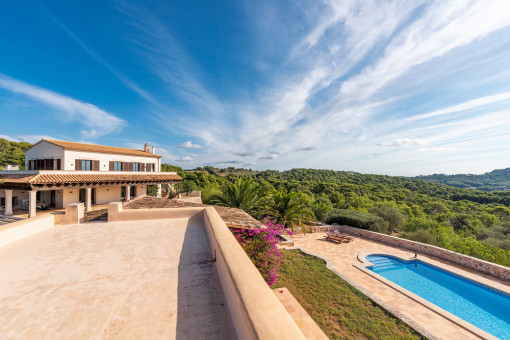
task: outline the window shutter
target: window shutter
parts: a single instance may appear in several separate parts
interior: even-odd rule
[[[93,171],[97,171],[101,170],[98,168],[100,168],[100,164],[99,160],[94,160],[93,163]]]
[[[57,164],[56,165],[56,170],[62,170],[61,165],[61,159],[56,159],[57,163],[56,161]]]
[[[145,166],[145,171],[150,172],[151,171],[150,164],[152,163],[146,163]]]
[[[143,163],[139,163],[139,171],[145,171],[145,164]]]
[[[114,163],[115,162],[111,161],[109,163],[109,171],[114,171]]]
[[[75,159],[75,170],[82,170],[81,165],[81,160],[79,159]]]
[[[128,164],[128,171],[133,171],[133,164],[134,163],[130,162]]]

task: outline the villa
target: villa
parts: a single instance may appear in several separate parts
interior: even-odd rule
[[[36,209],[46,207],[65,208],[68,204],[84,202],[86,211],[91,210],[92,205],[127,200],[147,193],[147,186],[157,186],[157,196],[160,198],[163,184],[173,184],[183,179],[174,172],[161,172],[161,156],[155,153],[155,148],[145,144],[144,150],[44,139],[43,139],[26,151],[25,171],[0,171],[0,211],[5,215],[13,215],[13,209],[25,208],[29,212],[28,217],[36,216]]]

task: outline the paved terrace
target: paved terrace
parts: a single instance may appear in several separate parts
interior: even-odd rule
[[[353,242],[338,244],[324,240],[325,233],[316,233],[305,236],[294,236],[295,246],[331,261],[337,271],[387,304],[403,314],[424,329],[441,339],[479,339],[479,338],[442,316],[397,291],[358,269],[352,266],[356,264],[361,264],[357,259],[357,255],[361,253],[386,253],[409,257],[414,256],[414,252],[356,237]],[[510,287],[510,283],[449,262],[425,255],[419,254],[419,257],[427,258],[436,265],[445,269],[465,275],[483,283],[490,284],[500,289],[508,291]]]
[[[57,226],[48,230],[0,248],[0,338],[47,339],[51,338],[108,339],[227,339],[232,338],[232,331],[221,288],[217,280],[214,268],[210,266],[210,252],[202,220],[192,218],[108,223],[92,223],[70,226]]]

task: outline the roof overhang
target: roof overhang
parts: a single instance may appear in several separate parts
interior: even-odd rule
[[[5,174],[5,172],[0,174],[0,189],[25,190],[54,190],[69,188],[77,188],[128,185],[152,185],[182,181],[182,178],[175,173],[136,173],[131,172],[113,173],[90,172],[86,171],[68,173],[55,171],[39,171],[38,173],[28,172],[22,172],[14,174]]]

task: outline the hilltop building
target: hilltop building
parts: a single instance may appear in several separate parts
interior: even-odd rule
[[[129,198],[146,194],[148,185],[156,185],[160,197],[162,184],[168,183],[172,184],[183,179],[174,172],[161,172],[161,156],[155,153],[155,148],[146,144],[142,150],[74,142],[43,139],[26,151],[25,160],[25,170],[19,171],[0,171],[0,209],[6,215],[13,215],[13,209],[20,208],[28,209],[30,217],[36,216],[36,208],[46,207],[65,208],[67,204],[85,202],[85,210],[90,211],[93,204],[102,204],[129,200]]]

